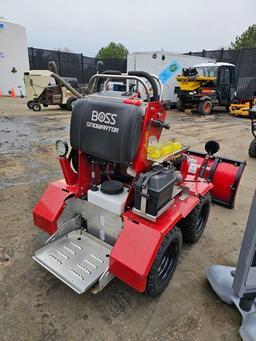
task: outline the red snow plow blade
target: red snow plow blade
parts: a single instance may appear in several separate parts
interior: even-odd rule
[[[211,191],[212,201],[220,205],[230,208],[234,208],[236,196],[242,174],[246,165],[246,161],[238,161],[225,158],[217,156],[211,156],[207,162],[207,166],[202,168],[200,175],[201,176],[206,179],[210,182],[213,183],[214,187]],[[202,166],[205,161],[206,154],[189,150],[187,153],[189,160],[189,164],[193,163]]]

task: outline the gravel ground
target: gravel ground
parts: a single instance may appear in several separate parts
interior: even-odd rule
[[[172,128],[165,134],[165,138],[175,137],[184,144],[200,151],[207,140],[212,139],[218,140],[222,146],[219,154],[235,159],[246,160],[248,164],[243,177],[234,210],[229,210],[213,204],[205,233],[197,244],[193,246],[184,245],[181,260],[170,284],[164,293],[156,299],[149,298],[134,291],[116,278],[98,296],[89,292],[81,296],[76,294],[33,261],[31,257],[39,247],[38,230],[34,227],[32,219],[32,210],[47,184],[61,176],[53,144],[57,138],[68,138],[70,113],[53,107],[43,109],[38,114],[26,108],[25,99],[1,98],[0,99],[0,210],[1,216],[0,229],[1,233],[0,246],[0,340],[125,340],[212,340],[231,341],[240,340],[238,332],[240,324],[240,316],[236,309],[221,302],[212,291],[205,278],[204,271],[207,266],[214,263],[234,265],[237,259],[250,205],[254,190],[255,176],[255,161],[249,158],[247,152],[251,137],[249,120],[233,117],[223,112],[215,112],[211,115],[204,117],[189,113],[169,112],[168,119]]]

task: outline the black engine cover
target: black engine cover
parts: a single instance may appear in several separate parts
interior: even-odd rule
[[[72,114],[70,133],[70,141],[72,148],[82,151],[94,157],[101,159],[119,163],[127,164],[133,161],[137,152],[140,140],[143,115],[141,108],[136,106],[110,100],[92,98],[88,97],[87,99],[81,99],[76,101]]]

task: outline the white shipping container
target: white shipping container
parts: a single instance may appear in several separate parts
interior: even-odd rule
[[[177,100],[177,96],[174,94],[174,90],[175,86],[178,86],[178,82],[176,80],[176,76],[182,72],[182,68],[191,67],[197,64],[205,62],[215,62],[215,60],[207,58],[180,54],[164,51],[158,52],[137,52],[129,54],[127,60],[127,71],[145,71],[151,74],[158,76],[162,81],[164,86],[163,96],[163,100],[171,102],[171,104],[175,104]]]
[[[25,28],[19,25],[10,22],[0,17],[0,90],[3,95],[9,95],[9,91],[13,88],[17,95],[25,94],[24,82],[23,80],[24,76],[24,72],[29,70],[29,64],[27,44],[26,32]]]

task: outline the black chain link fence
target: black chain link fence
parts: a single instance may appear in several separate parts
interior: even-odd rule
[[[29,47],[28,51],[30,67],[31,70],[44,70],[48,69],[48,62],[52,60],[55,61],[59,75],[65,77],[75,77],[81,85],[87,84],[92,75],[96,74],[96,67],[98,59],[91,57],[87,57],[82,54],[71,53],[51,50],[40,49],[31,47]],[[122,72],[126,72],[127,59],[103,59],[104,66],[103,70],[111,69],[114,70],[118,70]]]
[[[214,59],[218,62],[226,62],[231,63],[236,65],[236,85],[238,93],[238,98],[248,98],[253,97],[256,91],[256,48],[244,48],[246,49],[234,50],[224,50],[224,49],[208,51],[204,50],[200,52],[190,52],[186,54],[197,56],[200,56]]]
[[[81,54],[41,49],[30,47],[28,50],[30,66],[30,70],[37,69],[48,69],[48,61],[53,60],[55,61],[60,75],[64,77],[76,77],[81,85],[87,84],[92,75],[96,73],[97,58],[84,56]],[[256,48],[247,49],[233,50],[224,50],[224,49],[208,51],[204,50],[200,52],[190,52],[185,54],[205,57],[214,59],[218,62],[228,62],[236,65],[236,85],[238,92],[238,96],[241,98],[249,98],[253,96],[256,90]],[[126,73],[127,63],[126,59],[104,59],[104,70],[110,69],[114,70],[118,70]]]

